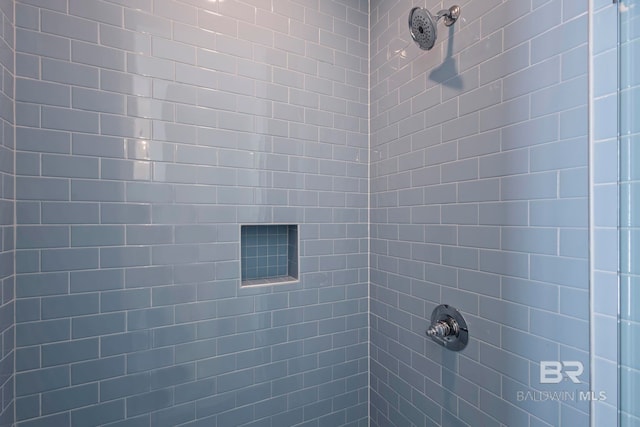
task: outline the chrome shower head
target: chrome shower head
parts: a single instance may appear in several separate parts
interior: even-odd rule
[[[460,6],[452,6],[449,10],[440,10],[435,17],[425,8],[416,7],[412,8],[409,14],[408,20],[411,36],[415,43],[423,50],[430,50],[434,45],[437,38],[437,23],[441,18],[445,18],[444,22],[446,26],[451,26],[458,18],[460,14]]]

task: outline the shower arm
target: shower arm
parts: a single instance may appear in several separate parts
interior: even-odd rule
[[[448,27],[454,24],[457,20],[460,15],[460,6],[455,5],[450,8],[441,10],[437,13],[435,17],[437,22],[442,18],[444,18],[444,24]]]

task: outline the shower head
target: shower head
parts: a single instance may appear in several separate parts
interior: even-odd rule
[[[447,10],[440,10],[435,17],[426,8],[415,7],[411,9],[408,20],[411,36],[415,43],[423,50],[429,50],[434,46],[437,36],[437,23],[441,18],[445,18],[444,22],[446,26],[451,26],[458,18],[460,14],[460,10],[459,6],[453,6]]]

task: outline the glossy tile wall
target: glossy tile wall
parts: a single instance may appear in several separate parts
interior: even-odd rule
[[[448,29],[440,22],[435,49],[424,53],[409,41],[407,17],[413,1],[371,1],[371,426],[563,426],[589,424],[589,365],[588,162],[588,17],[586,1],[460,1],[462,19]],[[442,302],[461,309],[469,325],[470,343],[464,351],[455,354],[426,339],[427,321],[434,307]],[[578,361],[584,369],[575,385],[572,381],[540,382],[540,361]],[[434,13],[448,4],[428,0],[424,6]],[[560,398],[543,400],[544,392],[559,393]]]
[[[16,414],[18,426],[107,425],[111,426],[216,425],[368,425],[368,5],[366,1],[211,0],[20,0],[16,1],[16,196],[17,200],[16,299]],[[240,224],[299,224],[300,282],[292,285],[240,288]]]
[[[14,279],[14,136],[14,106],[13,102],[14,86],[14,26],[13,22],[14,12],[13,1],[3,0],[0,4],[0,167],[0,307],[0,425],[9,425],[13,422],[14,354]]]
[[[640,200],[640,127],[637,122],[640,104],[640,78],[638,74],[640,62],[640,35],[637,30],[640,19],[640,2],[633,0],[625,0],[619,4],[620,24],[620,80],[619,84],[620,114],[620,253],[624,254],[620,260],[620,351],[619,355],[620,371],[619,405],[621,414],[621,427],[631,427],[640,425],[640,405],[638,401],[637,394],[640,389],[640,364],[638,356],[638,343],[640,339],[640,305],[638,296],[640,295],[640,216],[637,211]]]
[[[591,208],[591,290],[593,309],[591,315],[591,333],[592,389],[597,392],[605,392],[606,399],[592,401],[591,426],[616,425],[618,404],[618,348],[617,333],[613,334],[618,329],[618,262],[620,254],[618,240],[619,210],[620,202],[618,196],[618,98],[617,94],[618,78],[618,28],[617,5],[607,0],[592,0],[590,4],[592,43],[591,131]]]

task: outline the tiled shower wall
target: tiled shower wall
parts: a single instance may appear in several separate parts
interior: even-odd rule
[[[589,390],[588,167],[588,19],[586,2],[565,1],[475,0],[460,2],[462,18],[449,30],[440,22],[436,47],[425,53],[408,41],[407,16],[415,2],[402,0],[371,2],[371,426],[531,426],[588,425],[589,401],[575,392]],[[435,305],[447,303],[461,310],[469,325],[470,343],[461,353],[453,353],[426,339],[427,321]],[[540,361],[579,361],[585,369],[579,377],[581,383],[540,384]],[[456,2],[427,1],[424,5],[433,13]],[[541,392],[560,392],[560,399],[541,401]]]
[[[10,425],[13,421],[14,351],[14,106],[13,102],[14,84],[14,27],[13,23],[14,7],[12,0],[2,0],[0,4],[0,189],[0,351],[0,425]]]
[[[368,393],[368,285],[368,5],[366,1],[272,0],[20,0],[16,2],[16,196],[17,200],[16,295],[16,414],[18,426],[111,425],[318,425],[367,425]],[[300,281],[294,284],[240,288],[240,224],[298,224],[300,243]]]
[[[640,109],[640,78],[638,74],[640,62],[640,35],[637,30],[640,19],[640,3],[635,0],[624,0],[620,5],[620,136],[620,253],[625,254],[620,261],[620,352],[619,356],[620,370],[620,389],[619,403],[622,427],[631,427],[640,425],[640,405],[636,394],[640,388],[640,363],[638,355],[638,343],[640,339],[640,254],[640,217],[638,210],[640,199],[640,127],[638,123],[638,113]]]
[[[618,97],[617,93],[619,64],[618,59],[618,5],[606,0],[592,0],[590,5],[592,42],[591,132],[591,215],[591,292],[593,304],[591,318],[592,339],[591,343],[592,389],[606,393],[607,400],[593,401],[590,426],[616,425],[618,402],[618,344],[617,340],[618,318],[618,265],[620,248],[618,242],[619,207],[618,190]]]

